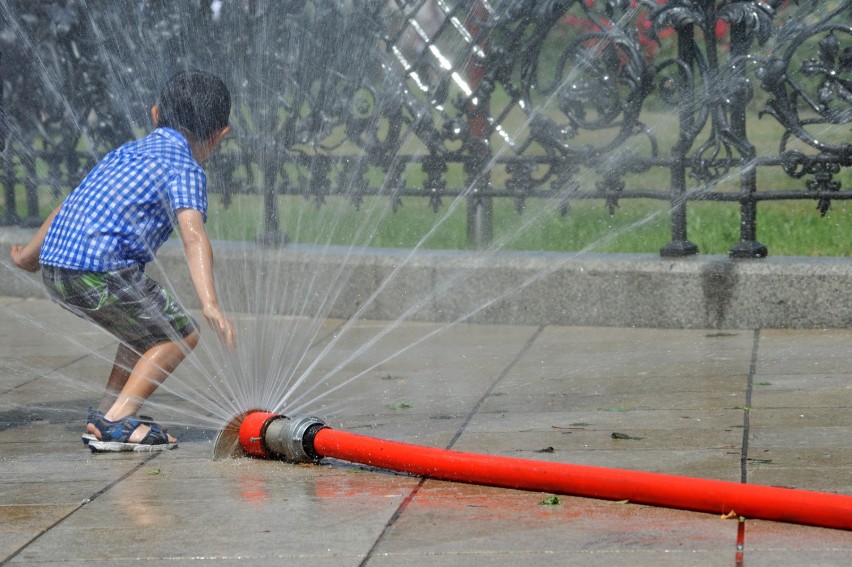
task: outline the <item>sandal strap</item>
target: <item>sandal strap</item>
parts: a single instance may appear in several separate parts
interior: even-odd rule
[[[139,427],[140,423],[132,415],[115,421],[108,420],[104,417],[99,417],[94,424],[101,434],[102,441],[124,442],[128,442],[128,439],[135,429]]]
[[[153,422],[146,423],[150,429],[146,436],[138,443],[142,445],[154,445],[167,444],[169,443],[168,436],[157,424]]]
[[[95,424],[98,419],[102,419],[105,415],[99,410],[94,409],[90,406],[87,410],[87,424],[91,423]]]
[[[138,444],[151,445],[168,444],[168,438],[165,432],[154,422],[142,422],[134,416],[129,416],[115,421],[108,420],[104,417],[99,417],[94,423],[96,427],[100,432],[103,441],[107,441],[125,443],[130,443],[129,438],[138,427],[146,425],[151,429]]]

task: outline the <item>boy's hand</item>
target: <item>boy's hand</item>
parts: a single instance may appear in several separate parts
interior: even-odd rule
[[[236,350],[236,337],[234,327],[231,321],[222,314],[218,307],[206,307],[202,309],[204,317],[216,332],[220,341],[228,350],[232,352]]]
[[[30,272],[36,272],[40,267],[39,258],[38,254],[34,255],[27,253],[27,247],[16,245],[12,245],[11,250],[11,258],[13,262],[17,267]]]

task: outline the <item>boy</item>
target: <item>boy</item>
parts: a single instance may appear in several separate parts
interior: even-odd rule
[[[43,267],[43,281],[52,299],[66,309],[101,326],[121,340],[99,409],[90,411],[84,440],[93,451],[150,451],[176,448],[178,441],[149,419],[134,417],[144,402],[197,344],[200,335],[196,323],[170,293],[145,275],[144,268],[177,225],[182,239],[193,284],[205,317],[229,351],[236,345],[233,325],[220,310],[214,285],[212,249],[204,228],[207,204],[206,178],[201,165],[229,132],[230,95],[222,80],[212,75],[196,71],[176,74],[168,81],[150,112],[154,130],[142,139],[126,144],[107,154],[46,220],[26,246],[12,245],[11,256],[16,266],[34,272]]]

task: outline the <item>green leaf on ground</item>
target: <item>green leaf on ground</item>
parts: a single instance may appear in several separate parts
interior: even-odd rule
[[[561,499],[557,496],[550,496],[539,502],[539,505],[546,506],[550,506],[557,505],[561,504]]]
[[[393,404],[388,404],[385,406],[389,409],[395,410],[408,409],[412,408],[413,406],[405,402],[401,402]]]

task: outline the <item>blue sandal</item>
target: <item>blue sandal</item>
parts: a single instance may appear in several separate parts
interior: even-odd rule
[[[91,441],[99,441],[96,435],[88,431],[88,425],[90,424],[96,427],[96,420],[104,418],[104,414],[101,410],[96,410],[91,407],[87,408],[87,414],[86,431],[82,434],[81,438],[84,446],[88,446]],[[151,425],[155,420],[149,416],[141,415],[136,417],[140,423],[144,425]]]
[[[144,452],[170,450],[177,447],[177,443],[171,443],[166,432],[158,425],[148,419],[143,420],[133,416],[129,416],[115,421],[107,420],[102,414],[93,422],[101,435],[101,440],[90,440],[88,446],[93,452],[120,452],[127,451]],[[147,426],[151,429],[140,442],[130,442],[129,439],[135,430],[141,426]]]

